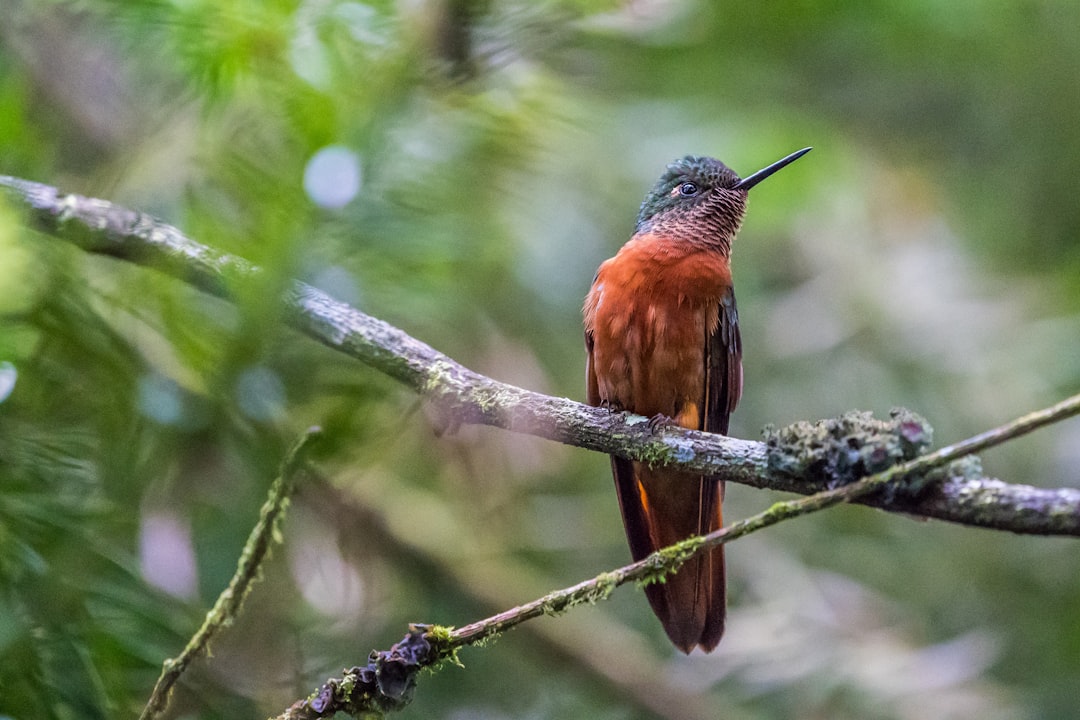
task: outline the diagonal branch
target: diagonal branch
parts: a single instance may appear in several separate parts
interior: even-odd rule
[[[645,583],[660,582],[697,554],[787,520],[890,489],[898,482],[923,477],[937,468],[1080,412],[1080,394],[1053,406],[1024,416],[1007,424],[837,488],[825,490],[801,499],[779,502],[760,513],[700,537],[693,537],[658,551],[641,560],[549,594],[519,606],[459,628],[413,625],[408,636],[387,651],[372,652],[367,666],[347,670],[344,677],[330,679],[308,697],[292,705],[275,720],[312,720],[344,712],[357,718],[367,713],[401,709],[410,702],[419,670],[455,658],[459,648],[474,645],[540,616],[562,613],[574,607],[606,599],[615,588],[631,582]]]
[[[644,582],[659,581],[697,554],[780,522],[862,498],[872,493],[890,489],[890,485],[906,479],[922,477],[934,469],[1066,418],[1080,414],[1080,395],[1076,395],[1051,407],[1030,413],[1006,424],[933,452],[896,465],[846,485],[822,491],[801,499],[778,502],[762,512],[699,537],[693,537],[655,552],[646,558],[488,619],[453,631],[449,635],[450,648],[473,644],[536,616],[561,612],[584,601],[594,602],[607,596],[614,588],[631,581]]]
[[[293,282],[284,300],[290,325],[327,346],[348,355],[406,384],[432,404],[448,425],[485,424],[627,458],[714,475],[751,486],[809,494],[828,486],[828,478],[786,473],[775,467],[769,445],[672,427],[653,432],[641,416],[595,409],[567,399],[546,396],[496,381],[472,371],[393,326],[365,314],[302,282]],[[46,233],[92,253],[103,254],[159,270],[223,298],[261,274],[262,270],[245,260],[198,243],[168,224],[103,200],[62,194],[54,187],[0,175],[0,187],[8,188],[7,196],[27,210],[32,224]],[[1080,488],[1045,489],[1005,482],[970,472],[951,476],[915,496],[870,495],[856,501],[891,511],[1020,533],[1080,536]]]

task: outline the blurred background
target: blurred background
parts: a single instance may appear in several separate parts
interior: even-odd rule
[[[11,203],[0,203],[0,718],[124,718],[139,712],[166,657],[176,656],[230,576],[284,450],[307,425],[322,425],[329,435],[284,524],[284,535],[239,620],[187,674],[168,714],[179,719],[275,715],[321,682],[403,637],[409,621],[462,625],[627,562],[628,554],[605,456],[482,427],[437,438],[418,398],[384,377],[281,326],[278,297],[288,277],[301,277],[492,377],[550,394],[584,398],[580,305],[596,267],[630,236],[640,200],[669,160],[685,154],[714,154],[744,175],[808,144],[816,150],[757,189],[733,255],[745,350],[746,390],[731,433],[756,440],[763,426],[902,405],[923,413],[944,445],[1076,392],[1080,382],[1080,5],[1070,0],[716,3],[705,0],[399,0],[0,0],[0,171],[150,212],[198,239],[270,268],[265,282],[229,305],[148,270],[93,256],[27,230]],[[792,521],[729,546],[730,616],[726,638],[715,654],[682,657],[668,643],[639,590],[623,587],[606,603],[530,623],[436,674],[425,674],[405,718],[1075,718],[1080,679],[1080,549],[1075,540],[1025,537],[903,518],[856,506]],[[1009,482],[1080,486],[1080,422],[1068,422],[984,455],[986,472]],[[744,518],[783,496],[729,485],[727,517]]]

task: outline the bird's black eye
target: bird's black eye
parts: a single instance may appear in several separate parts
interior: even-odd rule
[[[692,196],[697,194],[699,189],[697,184],[692,182],[684,182],[678,186],[678,192],[683,196]]]

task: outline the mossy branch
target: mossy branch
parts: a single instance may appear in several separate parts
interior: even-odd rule
[[[151,720],[160,716],[167,707],[171,691],[191,662],[203,652],[218,632],[229,625],[236,619],[273,543],[280,542],[278,529],[295,488],[295,479],[304,462],[306,449],[321,431],[317,428],[311,428],[302,435],[285,456],[279,474],[272,484],[257,521],[242,550],[236,572],[207,615],[202,625],[192,637],[180,655],[164,662],[162,672],[141,715],[139,720]]]
[[[654,432],[641,416],[597,409],[566,399],[542,395],[481,376],[387,323],[367,315],[302,282],[292,282],[284,299],[287,321],[297,330],[406,384],[428,401],[447,425],[485,424],[610,454],[722,477],[727,481],[809,495],[829,486],[829,480],[812,472],[793,474],[784,462],[777,466],[775,450],[766,444],[669,427]],[[263,272],[248,261],[198,243],[168,224],[103,200],[62,193],[50,186],[0,175],[0,187],[8,188],[7,196],[27,210],[31,224],[46,233],[92,253],[103,254],[159,270],[224,298]],[[1080,536],[1080,490],[1072,488],[1044,489],[987,478],[970,466],[963,472],[945,478],[917,496],[878,494],[857,498],[857,502],[892,511],[1019,533]]]
[[[980,450],[997,445],[1051,423],[1080,413],[1080,395],[1054,406],[1024,416],[1002,426],[941,449],[886,468],[870,476],[801,499],[778,502],[762,512],[703,536],[694,537],[660,550],[643,559],[460,628],[418,625],[411,626],[409,634],[389,650],[372,652],[367,667],[348,669],[342,677],[330,679],[308,697],[296,702],[274,720],[314,720],[343,712],[358,718],[367,713],[400,709],[410,702],[419,670],[456,658],[460,648],[482,642],[534,618],[562,613],[574,607],[606,599],[614,589],[629,582],[646,583],[660,582],[695,555],[784,521],[877,493],[916,494],[925,490],[925,479]],[[893,424],[903,439],[919,445],[926,428],[908,415],[900,415]]]

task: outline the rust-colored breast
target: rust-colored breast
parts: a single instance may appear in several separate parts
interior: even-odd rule
[[[685,427],[701,428],[704,403],[706,337],[717,329],[719,303],[732,284],[728,257],[715,249],[694,246],[650,234],[637,236],[625,245],[615,257],[602,264],[585,303],[585,327],[592,340],[589,386],[590,404],[605,404],[649,416],[660,413],[669,416]]]

